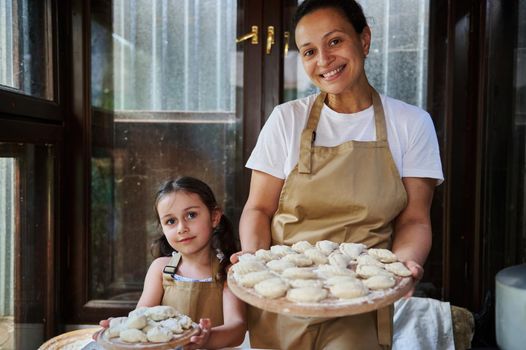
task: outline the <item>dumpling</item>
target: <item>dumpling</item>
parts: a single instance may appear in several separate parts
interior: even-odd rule
[[[370,265],[358,265],[356,269],[356,273],[360,276],[364,278],[367,278],[379,275],[392,276],[392,274],[384,269],[376,266]]]
[[[363,283],[370,289],[376,290],[381,289],[385,289],[393,287],[396,283],[396,279],[392,276],[382,275],[376,275],[378,276],[373,276],[365,280],[364,281]]]
[[[357,259],[358,266],[359,265],[371,265],[381,267],[383,267],[383,263],[382,263],[370,255],[364,254],[365,255],[360,255]]]
[[[261,271],[251,272],[244,275],[239,276],[238,280],[239,284],[245,287],[250,288],[261,281],[275,277],[271,272],[264,270],[266,271]]]
[[[148,342],[147,337],[145,333],[138,329],[132,329],[126,329],[120,332],[120,339],[125,342],[129,343]]]
[[[152,328],[146,334],[148,341],[153,342],[166,342],[170,341],[173,337],[173,333],[168,329],[161,326],[157,326]]]
[[[288,289],[288,284],[280,278],[276,277],[271,279],[266,280],[259,283],[254,286],[255,291],[260,295],[266,298],[273,299],[278,298],[285,295]]]
[[[328,255],[333,252],[333,251],[339,247],[339,245],[338,243],[327,240],[323,240],[322,241],[318,241],[315,245],[317,249],[323,253],[323,254]]]
[[[372,248],[368,250],[368,254],[380,261],[386,263],[396,262],[398,260],[395,254],[391,252],[391,251],[387,249],[383,249],[379,248],[379,249]]]
[[[328,260],[327,256],[325,255],[320,251],[316,248],[312,248],[304,251],[304,254],[308,257],[317,265],[325,264],[329,261]]]
[[[267,270],[264,264],[258,261],[241,261],[237,263],[232,267],[232,268],[237,275],[241,275],[246,274],[251,272]]]
[[[291,267],[295,267],[294,263],[290,261],[282,259],[278,260],[273,260],[269,261],[266,265],[270,270],[277,272],[281,272],[286,269]]]
[[[286,278],[295,279],[313,279],[317,278],[317,276],[313,271],[311,268],[293,267],[292,267],[285,269],[282,273],[282,277]]]
[[[313,263],[312,259],[308,257],[304,254],[298,253],[300,254],[290,254],[283,257],[282,260],[286,260],[291,262],[296,266],[300,267],[304,267],[311,266]]]
[[[173,307],[165,305],[160,305],[158,306],[150,307],[148,311],[147,312],[148,317],[153,320],[155,321],[159,321],[172,317],[179,315],[179,312],[174,309]]]
[[[255,256],[257,257],[264,262],[269,262],[267,261],[279,259],[279,256],[278,256],[274,254],[270,251],[268,250],[260,249],[255,252]]]
[[[364,284],[360,280],[354,279],[356,280],[348,280],[338,284],[331,286],[330,290],[332,295],[342,299],[348,299],[355,298],[367,295],[368,290]]]
[[[359,243],[344,243],[340,244],[339,250],[344,254],[352,259],[356,260],[364,250],[366,247],[366,245]]]
[[[404,277],[407,277],[412,275],[411,271],[402,263],[400,262],[392,262],[394,263],[389,263],[384,265],[385,269],[390,272],[394,273],[396,275]]]
[[[326,298],[328,293],[325,289],[317,287],[304,287],[300,288],[293,288],[287,291],[287,299],[296,302],[318,302]]]
[[[307,241],[299,241],[295,243],[294,243],[291,248],[295,251],[299,253],[304,253],[304,251],[308,249],[315,248]]]
[[[329,264],[332,265],[344,268],[347,268],[348,265],[351,260],[350,256],[345,255],[338,251],[333,251],[328,257]]]
[[[289,254],[293,254],[297,253],[290,247],[285,245],[273,245],[275,246],[271,246],[270,249],[271,253],[280,257],[282,257]]]

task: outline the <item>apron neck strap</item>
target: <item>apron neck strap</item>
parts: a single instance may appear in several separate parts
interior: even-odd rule
[[[316,130],[327,93],[321,92],[317,97],[310,111],[307,124],[301,135],[299,160],[298,165],[298,172],[302,174],[307,174],[311,173],[312,150],[316,137]],[[387,141],[387,136],[384,112],[382,103],[379,95],[375,89],[372,89],[372,98],[375,121],[376,137],[376,141]]]
[[[163,268],[163,274],[171,276],[176,273],[178,264],[179,264],[181,257],[180,253],[174,253],[168,264]],[[215,255],[213,250],[211,250],[210,258],[211,266],[211,276],[213,281],[216,282],[218,281],[218,274],[220,266],[220,262]]]

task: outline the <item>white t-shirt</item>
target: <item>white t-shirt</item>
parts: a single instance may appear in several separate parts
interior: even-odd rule
[[[381,95],[386,120],[388,143],[393,157],[401,177],[433,178],[438,180],[437,185],[443,181],[443,176],[437,138],[433,123],[428,113],[417,107],[389,97]],[[306,97],[276,106],[262,129],[255,147],[246,164],[247,168],[264,172],[284,180],[298,163],[299,155],[301,134],[306,125],[310,110],[317,95],[311,95]],[[325,104],[322,109],[316,132],[315,146],[333,147],[352,140],[365,141],[376,141],[376,136],[373,107],[351,114],[336,113]]]

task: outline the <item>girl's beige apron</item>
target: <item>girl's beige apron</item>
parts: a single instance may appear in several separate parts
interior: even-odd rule
[[[287,178],[281,192],[278,209],[272,220],[272,244],[292,244],[303,239],[313,243],[320,240],[329,240],[337,242],[359,242],[371,247],[390,248],[393,220],[407,205],[406,192],[388,146],[386,125],[383,107],[378,93],[374,89],[372,95],[376,133],[376,141],[350,141],[335,147],[314,146],[315,132],[326,96],[324,92],[318,96],[310,112],[308,121],[301,138],[299,162]],[[292,317],[263,311],[254,307],[249,307],[249,329],[251,346],[261,348],[286,349],[375,349],[390,348],[392,337],[392,306],[377,311],[359,315],[332,319]]]
[[[199,322],[199,318],[210,318],[213,327],[218,326],[223,324],[223,303],[222,299],[223,291],[223,284],[217,280],[217,276],[219,267],[219,261],[215,256],[211,255],[212,273],[212,282],[194,282],[176,281],[172,276],[176,271],[181,257],[180,254],[175,254],[171,259],[168,265],[164,268],[163,275],[163,283],[164,293],[161,305],[169,305],[175,308],[182,313],[187,315],[195,322]]]

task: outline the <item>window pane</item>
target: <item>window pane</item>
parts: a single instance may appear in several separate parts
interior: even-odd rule
[[[359,2],[362,6],[372,33],[372,39],[370,51],[366,61],[366,71],[370,83],[379,92],[415,105],[425,108],[426,100],[429,9],[429,0],[363,0]],[[304,72],[300,58],[296,50],[291,50],[285,59],[285,75],[284,79],[285,89],[285,101],[309,95],[317,91]]]
[[[51,55],[51,33],[50,20],[47,9],[51,3],[48,1],[14,0],[0,0],[0,86],[10,87],[17,90],[21,93],[51,100],[53,99],[53,82],[52,75],[53,69]]]
[[[18,144],[0,143],[0,349],[37,349],[44,341],[44,324],[49,311],[46,307],[48,298],[53,297],[46,294],[48,272],[46,268],[48,259],[47,248],[53,214],[53,147],[44,145]]]
[[[93,138],[91,177],[91,252],[91,274],[90,295],[91,299],[136,300],[141,290],[145,274],[151,260],[150,245],[158,235],[153,208],[154,193],[162,181],[184,175],[195,176],[207,182],[230,217],[240,210],[240,205],[234,202],[237,171],[243,170],[239,151],[241,123],[237,112],[240,108],[236,103],[242,87],[236,85],[236,75],[239,79],[241,51],[237,52],[235,41],[237,26],[237,0],[110,1],[92,1],[92,78]]]

